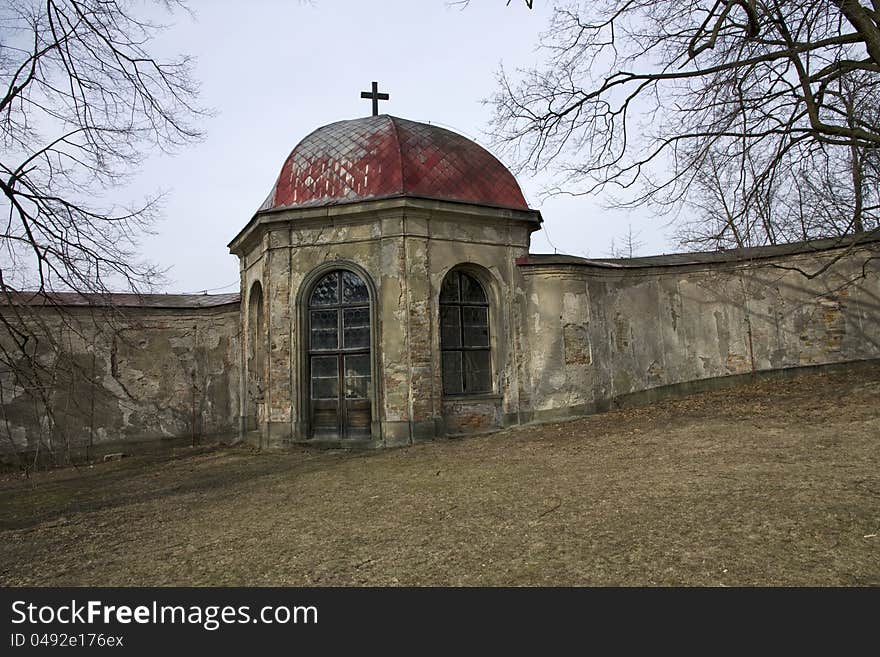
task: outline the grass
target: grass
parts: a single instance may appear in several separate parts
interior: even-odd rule
[[[0,585],[879,585],[880,574],[880,367],[874,365],[837,373],[811,373],[787,381],[764,381],[741,387],[563,423],[518,427],[489,435],[373,452],[295,450],[268,452],[229,448],[176,448],[85,468],[38,473],[29,479],[7,474],[0,482]]]

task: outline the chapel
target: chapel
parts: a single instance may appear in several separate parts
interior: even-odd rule
[[[515,262],[527,255],[530,233],[540,227],[541,213],[529,209],[514,175],[481,145],[444,128],[384,114],[327,124],[302,139],[289,154],[267,199],[229,247],[240,258],[243,301],[245,432],[258,431],[268,443],[290,438],[326,442],[364,441],[386,445],[406,443],[468,428],[486,429],[498,426],[516,404],[515,297],[523,293]]]

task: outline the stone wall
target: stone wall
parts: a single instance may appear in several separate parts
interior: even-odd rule
[[[525,254],[534,220],[498,212],[406,200],[324,217],[276,215],[241,248],[244,298],[177,297],[172,308],[164,295],[118,308],[111,316],[72,304],[61,317],[52,307],[31,307],[45,338],[35,341],[45,387],[23,388],[8,371],[0,371],[0,453],[54,450],[145,439],[216,435],[256,437],[262,446],[307,440],[307,407],[305,307],[312,284],[334,268],[350,268],[369,282],[372,311],[372,444],[385,446],[539,420],[568,417],[603,410],[622,400],[659,391],[687,391],[693,382],[723,381],[727,377],[799,367],[880,358],[880,241],[852,248],[816,243],[721,254],[693,254],[609,261]],[[491,392],[467,397],[443,397],[437,298],[443,279],[453,267],[461,267],[482,282],[489,298],[493,376]]]
[[[526,420],[559,417],[605,409],[614,401],[638,392],[706,379],[804,366],[880,358],[880,250],[876,242],[858,247],[823,248],[822,243],[746,250],[741,253],[659,257],[618,261],[592,261],[550,256],[531,256],[519,263],[525,279],[526,306],[521,327],[524,342],[522,412]]]
[[[26,453],[40,449],[57,453],[113,442],[163,438],[228,435],[232,439],[238,436],[239,406],[239,306],[237,302],[213,307],[189,308],[118,308],[109,316],[103,311],[80,307],[65,307],[60,314],[54,307],[29,307],[31,321],[41,324],[36,332],[50,337],[36,340],[45,388],[20,386],[9,371],[0,372],[0,453]],[[4,332],[4,347],[9,347],[9,336]]]
[[[252,346],[242,345],[243,363],[265,363],[261,371],[243,376],[242,411],[260,429],[249,436],[265,446],[309,439],[306,312],[310,287],[332,268],[350,269],[370,283],[372,308],[372,444],[390,446],[446,435],[482,431],[543,418],[567,417],[601,410],[630,395],[743,374],[880,357],[877,241],[853,249],[827,242],[709,254],[686,254],[598,262],[565,256],[527,255],[529,233],[539,226],[540,215],[416,199],[392,199],[333,207],[259,213],[230,246],[242,262],[242,290],[262,289],[264,330],[253,331],[258,322],[242,315],[242,331]],[[443,397],[438,297],[443,278],[456,266],[480,280],[489,297],[493,379],[491,393],[463,397]],[[263,381],[258,392],[249,392],[250,381]],[[263,349],[265,360],[252,356]]]

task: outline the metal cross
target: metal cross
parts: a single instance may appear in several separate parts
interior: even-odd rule
[[[374,81],[372,83],[372,90],[361,92],[361,98],[366,99],[372,99],[372,116],[378,116],[378,100],[389,100],[390,97],[388,93],[378,93],[378,82]]]

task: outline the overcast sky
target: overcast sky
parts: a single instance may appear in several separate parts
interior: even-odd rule
[[[516,0],[508,7],[503,0],[475,0],[463,11],[442,0],[315,0],[311,3],[276,0],[190,0],[196,17],[178,13],[156,46],[159,53],[194,55],[202,102],[216,111],[216,116],[206,121],[206,140],[177,154],[149,160],[130,192],[136,194],[168,190],[164,218],[142,245],[146,258],[169,268],[167,292],[236,291],[239,267],[226,245],[253,215],[270,190],[287,155],[300,140],[322,124],[371,114],[370,102],[359,98],[375,79],[392,98],[380,104],[380,112],[448,127],[493,150],[485,132],[492,110],[481,102],[495,90],[495,74],[502,62],[507,70],[540,62],[535,46],[550,13],[543,1],[530,10]],[[518,180],[531,207],[542,211],[545,229],[533,235],[531,252],[559,252],[607,258],[613,237],[619,242],[630,223],[643,243],[639,255],[675,250],[665,237],[670,231],[659,221],[602,209],[601,199],[561,197],[542,199],[540,182],[521,175]]]

